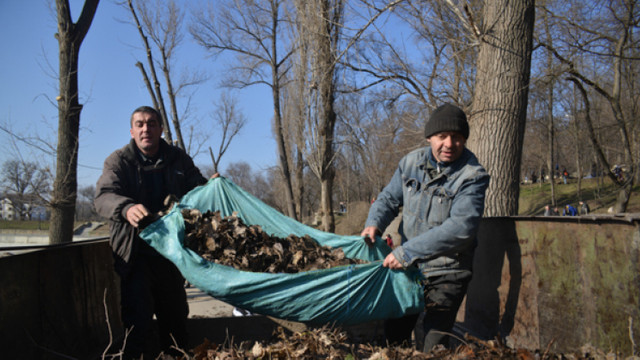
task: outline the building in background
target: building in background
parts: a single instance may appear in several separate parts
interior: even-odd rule
[[[19,219],[19,216],[16,212],[13,205],[12,201],[7,198],[3,198],[5,199],[0,200],[0,206],[1,216],[2,220],[16,220],[17,216]]]

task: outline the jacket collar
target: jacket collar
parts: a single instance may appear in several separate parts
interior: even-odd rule
[[[135,143],[134,139],[131,139],[128,145],[125,146],[126,150],[125,155],[129,160],[138,162],[143,163],[142,159],[144,159],[137,154],[143,155],[142,154]],[[165,162],[170,161],[175,156],[175,152],[171,150],[174,147],[170,145],[162,138],[160,142],[160,147],[157,154],[161,154]]]
[[[460,157],[454,161],[449,163],[443,162],[437,162],[433,154],[430,146],[425,147],[425,157],[423,161],[423,169],[427,171],[431,168],[431,169],[435,169],[438,174],[442,173],[443,174],[447,175],[461,168],[466,164],[467,164],[472,155],[472,153],[465,147]]]

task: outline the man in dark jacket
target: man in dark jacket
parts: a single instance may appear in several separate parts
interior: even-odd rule
[[[169,195],[182,196],[195,187],[207,182],[189,156],[181,149],[170,145],[161,139],[163,126],[160,114],[154,108],[143,106],[133,112],[130,122],[131,140],[129,144],[111,154],[105,161],[103,172],[96,185],[95,205],[98,213],[110,220],[110,241],[114,256],[114,267],[121,280],[121,301],[122,321],[129,333],[126,339],[125,357],[139,358],[142,354],[152,359],[153,346],[149,343],[153,314],[157,318],[161,349],[166,353],[175,353],[174,345],[186,350],[188,343],[186,328],[188,309],[183,277],[174,265],[158,253],[138,236],[140,226],[164,208],[164,199]]]

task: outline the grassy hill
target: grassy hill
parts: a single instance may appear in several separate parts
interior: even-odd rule
[[[586,201],[589,205],[592,213],[607,213],[608,208],[615,204],[618,191],[609,179],[604,179],[600,185],[598,179],[583,179],[580,185],[580,193],[578,193],[578,184],[576,179],[571,179],[565,186],[561,179],[555,187],[556,195],[556,202],[560,210],[565,204],[570,204],[577,208],[580,200]],[[548,183],[539,184],[524,184],[520,187],[519,210],[519,215],[542,215],[545,204],[551,204],[551,185]],[[633,190],[627,210],[628,213],[635,213],[640,212],[640,197],[637,196],[640,191],[640,186],[636,186]]]
[[[580,200],[586,201],[589,205],[592,213],[607,213],[608,208],[614,205],[618,192],[609,179],[605,179],[600,185],[597,179],[584,179],[580,185],[580,194],[578,194],[578,185],[576,179],[570,179],[566,186],[560,179],[555,188],[556,194],[556,202],[560,211],[564,205],[570,204],[577,208]],[[523,184],[520,189],[519,208],[519,215],[542,215],[545,205],[551,203],[551,185],[548,183],[538,184]],[[357,202],[348,204],[349,212],[345,214],[336,214],[336,234],[358,235],[362,229],[368,213],[369,202]],[[627,211],[629,213],[640,213],[640,186],[634,188]]]

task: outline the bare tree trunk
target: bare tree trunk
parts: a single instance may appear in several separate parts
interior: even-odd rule
[[[578,97],[576,95],[574,89],[573,101],[571,107],[573,118],[572,120],[575,134],[574,135],[575,155],[577,178],[577,196],[579,200],[582,200],[581,191],[582,175],[582,166],[581,157],[582,149],[581,145],[580,128],[578,123],[578,119],[577,115],[578,113],[576,105],[578,101]]]
[[[474,150],[491,176],[491,180],[485,200],[485,216],[501,216],[516,215],[518,211],[519,178],[522,148],[526,117],[528,89],[530,73],[534,16],[534,0],[515,1],[496,0],[484,2],[483,27],[480,36],[481,40],[477,66],[476,86],[474,90],[473,109],[470,115],[471,133],[469,140],[469,147]]]
[[[278,159],[284,182],[285,197],[287,208],[287,215],[292,218],[297,219],[294,204],[294,199],[291,178],[291,174],[288,163],[288,158],[285,144],[284,133],[284,128],[282,122],[280,99],[280,95],[279,72],[275,65],[272,68],[272,79],[273,83],[272,90],[272,94],[274,106],[274,117],[276,140],[278,151]],[[275,58],[277,47],[275,41],[272,44],[272,50]],[[274,16],[274,27],[277,22],[277,16]]]
[[[162,68],[165,79],[167,86],[167,92],[169,96],[170,106],[171,104],[172,121],[178,143],[178,146],[184,150],[187,150],[185,143],[183,139],[181,130],[180,119],[178,114],[176,100],[176,96],[171,79],[167,56],[163,50],[162,52],[163,68]]]
[[[548,85],[548,107],[547,136],[549,144],[547,159],[547,167],[550,179],[551,195],[551,202],[553,207],[557,206],[555,183],[554,160],[556,150],[555,147],[555,124],[553,115],[554,101],[554,88],[556,80],[551,78]],[[547,13],[543,12],[543,18],[548,42],[551,43],[552,41],[551,31],[548,19]],[[548,54],[547,59],[547,68],[551,69],[553,65],[553,58],[551,54]],[[545,180],[541,179],[541,185]]]
[[[145,50],[147,55],[147,59],[150,67],[150,71],[153,79],[153,89],[149,88],[152,99],[157,100],[157,105],[156,109],[159,111],[163,118],[164,128],[165,140],[172,144],[173,141],[171,135],[169,123],[160,86],[156,73],[151,49],[148,41],[133,5],[132,0],[128,0],[128,5],[135,22],[136,26],[145,46]],[[139,61],[137,65],[143,73],[143,77],[148,80],[148,77],[141,63]]]
[[[549,174],[550,179],[551,195],[551,201],[553,207],[557,206],[555,186],[555,176],[553,164],[554,163],[555,147],[555,127],[553,113],[553,83],[550,83],[548,91],[548,105],[547,136],[549,143],[549,147],[547,155],[547,167]],[[544,179],[540,179],[542,184],[544,181]]]
[[[303,205],[304,183],[304,164],[302,151],[298,147],[296,150],[295,172],[295,176],[297,187],[295,202],[297,210],[297,215],[299,220],[303,220]]]
[[[215,114],[213,115],[214,125],[220,135],[220,141],[216,155],[215,156],[210,146],[209,148],[209,153],[212,160],[214,173],[218,173],[221,160],[233,140],[246,124],[246,119],[239,109],[238,110],[237,100],[228,95],[223,93],[215,106]]]
[[[72,241],[77,193],[77,170],[79,129],[82,106],[79,102],[78,75],[78,62],[80,46],[90,27],[98,5],[99,0],[86,0],[78,21],[75,25],[72,20],[68,0],[56,0],[58,30],[56,37],[59,43],[59,94],[57,98],[58,104],[58,137],[56,167],[56,176],[53,186],[51,201],[51,214],[49,234],[50,243],[55,244]]]
[[[316,62],[318,67],[316,72],[318,85],[318,90],[320,101],[319,128],[320,162],[321,200],[323,215],[323,223],[324,231],[335,232],[335,219],[333,213],[333,186],[335,174],[333,161],[335,156],[334,151],[334,136],[336,120],[336,115],[334,107],[335,93],[335,55],[337,51],[338,41],[340,31],[339,27],[342,21],[342,0],[320,0],[320,13],[324,22],[320,28],[322,32],[317,38],[317,57]]]
[[[218,167],[218,162],[212,151],[211,147],[209,147],[209,153],[212,161],[213,167],[213,171],[214,173],[218,173],[219,172]]]
[[[143,80],[152,100],[154,109],[159,109],[160,106],[158,101],[153,90],[153,87],[147,74],[143,64],[138,61],[136,65],[139,69],[143,78]],[[163,129],[166,139],[171,139],[171,132],[170,127],[163,123]]]
[[[333,173],[330,177],[328,173],[321,181],[321,205],[323,217],[322,221],[323,223],[323,230],[329,232],[335,232],[335,220],[333,212],[332,196],[333,188],[333,182],[334,178]]]

